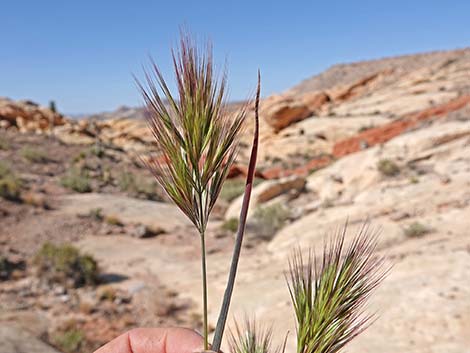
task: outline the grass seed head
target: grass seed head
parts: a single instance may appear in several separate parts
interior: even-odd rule
[[[283,353],[285,347],[281,346],[273,346],[272,341],[272,328],[263,328],[253,319],[251,320],[247,318],[245,321],[244,325],[239,325],[236,320],[234,324],[234,330],[229,331],[228,339],[229,349],[230,353]]]
[[[376,235],[369,232],[366,224],[348,246],[345,246],[346,227],[336,235],[334,239],[325,245],[323,257],[318,261],[311,250],[306,261],[299,250],[295,252],[290,261],[288,279],[289,288],[297,322],[297,353],[333,353],[338,352],[348,343],[369,326],[375,316],[364,313],[366,302],[373,291],[380,283],[389,270],[384,266],[384,258],[375,254],[377,243]]]
[[[226,108],[226,78],[224,74],[219,80],[214,73],[211,45],[208,45],[205,51],[199,50],[189,35],[182,34],[178,51],[173,51],[173,63],[177,86],[177,95],[173,95],[158,68],[153,61],[151,72],[146,71],[146,86],[138,82],[142,94],[147,107],[147,116],[149,125],[161,154],[158,158],[151,158],[146,164],[170,197],[202,233],[205,229],[209,215],[221,190],[223,183],[236,156],[239,138],[246,112],[246,107],[235,114],[229,115]]]

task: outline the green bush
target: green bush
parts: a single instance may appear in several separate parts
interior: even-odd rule
[[[220,198],[228,202],[233,200],[244,193],[246,181],[243,179],[227,179],[224,183],[220,193]],[[261,183],[262,180],[258,178],[259,179],[255,179],[253,185],[255,186]]]
[[[10,147],[10,145],[7,140],[2,137],[0,137],[0,150],[8,150]]]
[[[245,181],[241,179],[230,179],[226,180],[221,190],[220,194],[220,198],[224,200],[229,202],[233,200],[243,193],[245,189]]]
[[[5,280],[9,278],[10,277],[11,269],[11,265],[7,258],[0,256],[0,280]]]
[[[88,217],[94,219],[92,220],[101,221],[105,218],[104,217],[102,211],[103,211],[102,208],[94,208],[89,211],[87,215]]]
[[[255,209],[253,216],[254,223],[256,228],[257,235],[262,238],[270,239],[276,232],[284,226],[290,215],[289,210],[279,203],[276,203],[271,205],[265,206],[261,206]]]
[[[86,159],[87,154],[86,151],[82,150],[84,151],[80,151],[79,154],[78,154],[73,158],[73,162],[76,163],[81,161],[85,159]]]
[[[44,151],[28,146],[23,146],[20,151],[20,155],[26,160],[33,163],[46,163],[49,159],[45,153]]]
[[[118,175],[117,183],[122,192],[126,192],[135,197],[142,197],[146,199],[153,200],[161,200],[161,196],[157,193],[158,187],[157,183],[153,180],[148,180],[142,177],[137,176],[131,172],[125,171]]]
[[[62,177],[61,182],[62,186],[80,193],[83,193],[92,191],[91,182],[88,173],[85,169],[77,167],[72,167],[66,175]]]
[[[54,345],[61,349],[64,353],[76,353],[81,352],[81,349],[84,342],[85,336],[83,332],[79,329],[70,329],[63,332],[57,333],[54,335],[52,340]]]
[[[123,191],[130,191],[136,188],[136,182],[134,174],[130,172],[125,171],[121,173],[120,173],[118,177],[118,185],[122,192]]]
[[[41,248],[34,258],[34,262],[38,269],[39,275],[48,282],[55,283],[59,283],[66,286],[79,287],[86,285],[95,285],[98,281],[98,276],[99,272],[96,260],[90,255],[83,254],[75,247],[69,244],[57,245],[47,242]]]
[[[105,149],[101,144],[97,143],[90,147],[89,150],[90,155],[96,156],[97,158],[101,158],[105,156]]]
[[[430,229],[426,226],[418,222],[415,222],[411,224],[406,228],[405,227],[404,233],[407,237],[414,238],[419,238],[430,232]]]
[[[231,232],[235,232],[238,230],[238,226],[239,222],[237,218],[230,218],[223,223],[222,228],[223,229]]]
[[[57,111],[57,109],[56,104],[54,100],[51,100],[49,103],[49,108],[52,112],[56,113]]]
[[[8,165],[0,161],[0,197],[10,200],[17,201],[19,200],[22,184],[21,180],[14,174]]]
[[[389,177],[395,176],[399,174],[400,173],[400,169],[397,164],[393,161],[389,159],[382,159],[378,161],[377,166],[378,171],[382,174]]]

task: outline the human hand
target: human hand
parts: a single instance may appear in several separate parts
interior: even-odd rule
[[[138,328],[127,332],[116,338],[94,352],[97,353],[192,353],[203,350],[203,338],[193,330],[181,328]]]

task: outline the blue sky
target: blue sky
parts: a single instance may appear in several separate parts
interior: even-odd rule
[[[169,50],[177,42],[180,25],[184,25],[200,39],[209,38],[213,42],[216,61],[222,66],[227,57],[231,98],[235,100],[242,99],[253,92],[258,66],[262,71],[264,96],[284,90],[336,63],[354,61],[424,51],[470,47],[470,1],[417,0],[373,1],[348,0],[342,1],[202,1],[110,1],[106,0],[56,1],[16,0],[2,2],[2,18],[0,25],[0,95],[20,99],[31,99],[46,105],[53,98],[60,110],[67,113],[88,113],[114,109],[120,105],[140,105],[141,101],[132,78],[132,72],[141,77],[142,65],[147,63],[148,54],[152,55],[166,76],[172,78]]]

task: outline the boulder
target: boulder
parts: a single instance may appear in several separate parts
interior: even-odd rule
[[[315,92],[311,93],[303,94],[302,99],[303,102],[312,113],[317,113],[324,108],[326,104],[330,102],[331,100],[330,96],[327,93],[323,92]]]
[[[265,181],[254,188],[253,187],[249,211],[249,216],[251,214],[258,204],[264,203],[292,190],[299,191],[305,187],[306,181],[304,177],[294,175],[276,180]],[[243,200],[243,195],[241,195],[232,202],[225,213],[225,219],[238,218]]]
[[[40,133],[49,131],[56,126],[60,126],[65,124],[66,120],[63,116],[49,109],[27,101],[14,101],[4,98],[0,98],[0,122],[7,122],[0,125],[5,128],[17,127],[20,132],[33,132]]]
[[[293,97],[278,96],[274,96],[264,102],[260,114],[271,127],[277,132],[290,125],[296,122],[304,119],[311,115],[311,111],[306,104],[301,101],[291,98]]]
[[[60,353],[55,349],[38,338],[34,336],[26,330],[18,327],[10,322],[0,322],[0,330],[1,352],[10,353],[22,353],[26,352],[31,353]]]

